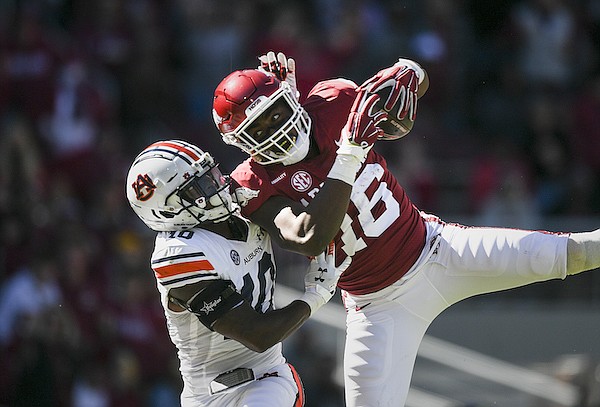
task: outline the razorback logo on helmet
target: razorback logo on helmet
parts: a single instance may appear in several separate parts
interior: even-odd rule
[[[226,118],[225,117],[221,117],[216,111],[215,109],[212,109],[213,118],[214,122],[218,125],[222,124]]]
[[[156,188],[151,178],[146,174],[144,175],[138,174],[136,181],[132,185],[136,195],[137,200],[142,201],[146,201],[152,197]]]

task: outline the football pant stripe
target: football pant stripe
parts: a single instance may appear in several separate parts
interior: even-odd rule
[[[295,403],[294,402],[294,407],[303,407],[305,402],[305,398],[303,384],[301,380],[299,375],[296,370],[292,365],[288,363],[288,365],[292,373],[292,375],[298,389],[298,391]]]

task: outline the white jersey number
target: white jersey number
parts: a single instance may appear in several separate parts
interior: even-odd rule
[[[367,247],[362,236],[374,238],[378,237],[400,217],[400,205],[391,192],[387,187],[387,183],[380,181],[384,173],[384,169],[378,164],[367,164],[364,169],[356,180],[353,187],[350,199],[358,211],[358,215],[354,221],[346,214],[340,228],[342,232],[341,239],[344,243],[342,249],[348,256],[352,256],[357,252]],[[385,209],[376,220],[373,214],[373,210],[377,204],[384,205]],[[355,220],[359,222],[362,234],[358,237],[352,225]],[[377,188],[370,198],[367,194],[367,190],[373,183],[377,183]]]
[[[261,258],[258,262],[258,272],[255,277],[252,273],[246,273],[243,278],[243,286],[241,290],[241,294],[246,300],[250,302],[256,311],[263,313],[273,309],[273,303],[274,283],[276,275],[276,270],[270,253],[264,252]],[[258,289],[255,296],[255,290]]]
[[[243,277],[243,284],[241,290],[241,294],[254,308],[258,312],[266,312],[273,308],[273,303],[274,283],[276,275],[276,270],[271,253],[265,251],[257,262],[258,268],[257,272],[248,272]],[[168,234],[169,238],[177,238],[189,240],[193,239],[194,235],[194,231],[169,231]]]

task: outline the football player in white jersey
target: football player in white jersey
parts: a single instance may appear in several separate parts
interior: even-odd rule
[[[217,87],[214,94],[213,115],[224,142],[241,148],[251,156],[230,174],[239,186],[261,192],[243,205],[242,214],[265,228],[282,248],[308,255],[317,253],[334,238],[337,262],[351,261],[338,281],[347,311],[344,368],[346,403],[348,407],[369,406],[402,407],[407,397],[413,367],[422,338],[432,321],[449,306],[474,295],[503,290],[552,279],[558,279],[600,267],[600,229],[583,233],[557,233],[499,228],[477,228],[447,223],[416,208],[382,157],[372,147],[378,138],[392,140],[404,136],[411,125],[398,133],[367,131],[374,124],[382,130],[373,97],[380,94],[391,117],[393,111],[401,126],[415,119],[417,101],[427,80],[426,72],[413,61],[401,59],[392,66],[379,72],[360,87],[348,80],[332,79],[316,83],[301,105],[295,86],[295,62],[284,55],[271,52],[261,58],[261,68],[236,71],[228,75]]]
[[[143,150],[134,160],[127,177],[126,194],[132,209],[150,229],[158,232],[151,260],[171,339],[177,348],[183,384],[181,403],[183,407],[302,406],[304,401],[302,384],[297,373],[283,356],[281,341],[297,330],[310,315],[332,297],[337,280],[336,273],[326,265],[334,256],[321,255],[311,261],[306,277],[306,290],[301,298],[280,309],[274,309],[273,298],[276,271],[270,237],[263,229],[239,216],[237,206],[229,191],[229,178],[222,175],[212,157],[194,145],[179,140],[158,141]]]

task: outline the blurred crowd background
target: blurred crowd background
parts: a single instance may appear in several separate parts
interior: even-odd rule
[[[376,145],[420,209],[437,214],[450,221],[552,230],[589,230],[600,227],[600,2],[595,0],[425,0],[403,1],[381,0],[0,0],[0,406],[151,407],[177,406],[181,386],[175,350],[168,337],[149,259],[154,237],[129,209],[124,192],[126,171],[136,154],[156,139],[184,138],[211,152],[226,173],[245,157],[235,148],[223,144],[211,119],[212,92],[221,79],[235,69],[258,66],[257,56],[272,49],[296,58],[299,87],[303,98],[318,80],[342,76],[360,83],[402,56],[418,61],[430,75],[430,89],[420,101],[417,121],[411,134],[403,140]],[[308,333],[303,333],[288,347],[288,357],[299,366],[307,388],[307,406],[341,406],[341,388],[330,378],[336,358],[310,350]],[[550,283],[499,296],[509,301],[583,302],[592,306],[600,304],[600,277],[589,274],[560,285]],[[295,257],[282,252],[279,258],[280,282],[294,286],[301,278]]]

